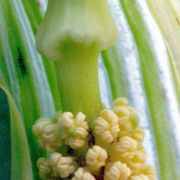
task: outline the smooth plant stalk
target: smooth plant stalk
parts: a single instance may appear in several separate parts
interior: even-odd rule
[[[63,111],[69,111],[75,114],[78,112],[86,112],[87,120],[90,121],[96,117],[100,111],[102,107],[101,103],[99,90],[98,73],[98,52],[96,48],[97,47],[93,47],[88,49],[83,47],[81,48],[72,43],[71,45],[68,44],[63,53],[63,56],[60,61],[55,62],[58,78],[58,82],[62,100]]]
[[[98,0],[100,1],[90,0],[49,0],[48,7],[45,17],[38,31],[36,38],[36,45],[39,52],[50,59],[55,61],[56,70],[58,78],[59,88],[62,100],[62,111],[69,111],[74,113],[81,112],[85,113],[89,122],[97,116],[102,107],[99,93],[98,70],[98,56],[101,51],[113,45],[117,39],[117,30],[109,11],[107,1],[105,0]],[[100,15],[99,12],[103,12]]]

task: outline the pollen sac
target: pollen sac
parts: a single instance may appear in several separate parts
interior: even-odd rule
[[[128,106],[128,100],[126,98],[120,97],[116,99],[113,101],[113,107],[122,106]]]
[[[116,162],[111,164],[112,165],[107,165],[107,169],[106,167],[105,172],[104,180],[126,180],[130,177],[131,173],[130,167],[129,169],[125,163],[122,163],[119,161]]]
[[[127,160],[131,160],[133,158],[134,154],[134,153],[137,149],[138,145],[137,141],[136,141],[133,139],[127,136],[125,136],[122,138],[117,142],[113,144],[110,150],[110,156],[111,160],[115,161],[124,159]]]
[[[140,169],[145,162],[146,160],[146,154],[143,146],[142,145],[138,145],[138,146],[137,150],[132,153],[131,160],[130,158],[128,162],[127,162],[129,166],[130,167],[132,167],[130,168],[134,170],[132,171],[139,171],[139,167]]]
[[[147,176],[149,179],[150,180],[155,180],[156,178],[156,174],[155,170],[152,166],[148,165],[144,165],[146,164],[142,165],[141,170],[140,168],[140,173]]]
[[[53,179],[53,175],[52,177],[53,173],[52,168],[51,168],[49,160],[46,158],[39,158],[37,162],[37,166],[39,169],[39,175],[41,179]]]
[[[141,128],[137,128],[131,133],[130,137],[131,137],[137,141],[137,142],[142,143],[144,139],[144,130]]]
[[[79,168],[75,173],[73,178],[71,179],[74,180],[95,180],[94,176],[89,172],[86,170],[84,169],[86,168]]]
[[[132,123],[130,121],[128,116],[120,118],[119,119],[119,126],[121,130],[119,133],[119,137],[122,137],[127,135],[131,133],[133,129]]]
[[[61,145],[61,138],[59,129],[58,125],[48,119],[42,118],[37,121],[33,127],[33,132],[38,138],[38,140],[40,147],[44,149],[49,152],[53,152],[58,150]]]
[[[103,144],[109,144],[116,140],[119,132],[120,131],[118,123],[118,118],[116,114],[111,110],[107,109],[105,109],[100,112],[100,117],[99,117],[95,120],[94,131],[96,139],[99,143],[100,145]]]
[[[65,143],[71,147],[71,148],[76,149],[82,148],[88,141],[88,125],[86,121],[85,120],[86,116],[82,113],[81,112],[77,113],[76,117],[74,117],[72,113],[68,112],[66,112],[62,114],[58,121],[58,123],[61,129],[62,133],[62,137],[65,141]]]
[[[119,152],[121,152],[122,153],[126,151],[133,151],[137,149],[137,142],[131,138],[127,136],[126,136],[122,138],[121,138],[118,143],[119,143],[119,150],[118,148]]]
[[[105,166],[106,161],[108,157],[108,155],[105,149],[101,148],[102,147],[95,145],[97,146],[94,146],[90,149],[88,151],[86,157],[86,163],[88,167],[90,170],[90,171],[94,172],[98,172],[101,168],[101,167]]]
[[[129,179],[132,180],[149,180],[149,177],[148,177],[144,175],[141,175],[137,176],[133,176]]]
[[[77,165],[73,158],[71,157],[64,157],[59,153],[54,153],[51,155],[50,162],[51,166],[53,170],[53,172],[56,177],[59,176],[62,178],[66,178],[73,173],[76,169]]]
[[[117,98],[113,103],[113,110],[119,118],[119,125],[121,130],[119,134],[120,137],[124,136],[131,133],[133,129],[137,127],[138,123],[138,116],[135,109],[128,105],[128,101],[124,98]]]

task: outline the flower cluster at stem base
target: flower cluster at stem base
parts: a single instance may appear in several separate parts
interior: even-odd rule
[[[155,180],[156,178],[154,167],[146,164],[146,156],[143,144],[144,134],[143,129],[138,127],[138,117],[135,109],[128,105],[128,101],[124,98],[118,98],[113,103],[113,107],[110,109],[102,109],[98,117],[94,120],[93,127],[89,127],[84,114],[80,112],[75,116],[72,113],[68,112],[61,113],[52,120],[42,119],[38,120],[33,127],[33,133],[37,136],[40,147],[49,152],[48,157],[42,157],[38,159],[37,164],[39,171],[40,178],[44,180],[70,179],[75,180],[133,180]]]

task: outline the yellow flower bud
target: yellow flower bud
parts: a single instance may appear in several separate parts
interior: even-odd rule
[[[143,165],[141,168],[140,173],[141,171],[141,174],[145,175],[150,178],[148,179],[150,180],[155,180],[156,178],[156,173],[154,167],[153,167],[149,165]]]
[[[108,167],[105,171],[105,173],[104,180],[126,180],[130,177],[131,173],[130,167],[129,169],[125,163],[120,163],[122,162],[118,161],[110,165],[110,167]]]
[[[105,149],[101,148],[102,147],[95,145],[97,146],[94,146],[90,149],[88,151],[86,157],[86,163],[88,167],[91,170],[89,171],[95,172],[99,171],[101,167],[105,166],[106,161],[108,157],[108,155]]]
[[[138,141],[140,143],[142,143],[144,138],[144,130],[141,128],[137,128],[134,130],[133,131],[130,136],[134,139]]]
[[[137,141],[136,141],[133,139],[127,136],[122,137],[118,142],[117,142],[112,145],[112,148],[110,148],[110,156],[111,160],[116,161],[122,159],[120,160],[124,159],[127,160],[132,159],[132,158],[134,155],[134,153],[137,149],[138,145]]]
[[[62,178],[66,178],[70,175],[76,170],[77,164],[72,157],[64,157],[59,153],[54,153],[51,155],[50,162],[51,166],[53,170],[53,172],[56,176],[60,176]]]
[[[137,127],[138,123],[138,117],[136,111],[133,107],[129,106],[128,105],[128,101],[126,99],[122,98],[119,98],[113,102],[113,110],[117,115],[119,118],[119,125],[121,130],[119,136],[121,137],[129,134],[133,129]]]
[[[118,106],[127,106],[128,104],[128,100],[126,98],[120,97],[116,99],[113,101],[113,107]]]
[[[71,179],[74,180],[95,180],[94,176],[86,170],[83,168],[79,168],[75,173],[73,178]]]
[[[131,112],[129,110],[127,107],[119,106],[117,106],[113,108],[113,110],[119,118],[128,117],[129,117]]]
[[[96,140],[101,143],[104,144],[109,144],[116,140],[119,132],[120,131],[118,123],[118,118],[115,113],[111,110],[107,109],[105,109],[101,111],[100,116],[95,121],[94,131]]]
[[[79,112],[76,116],[75,119],[73,115],[73,114],[69,112],[66,112],[62,114],[58,121],[59,124],[62,131],[62,136],[65,141],[65,143],[71,147],[71,148],[76,149],[81,148],[86,144],[88,140],[87,135],[88,137],[88,125],[86,121],[85,120],[85,116],[83,113]]]
[[[62,159],[62,155],[60,153],[54,152],[56,153],[52,153],[49,160],[51,167],[53,171],[53,173],[55,176],[59,176],[59,174],[57,168],[58,161],[59,161],[61,157]]]
[[[145,152],[139,151],[134,151],[136,152],[132,153],[132,155],[131,159],[127,159],[125,160],[128,165],[131,169],[133,173],[133,174],[137,174],[140,170],[144,164],[146,160],[146,156]]]
[[[129,119],[129,117],[121,117],[123,118],[119,118],[119,126],[120,128],[119,137],[127,136],[128,135],[132,132],[133,128],[132,124]]]
[[[119,147],[118,148],[119,152],[123,152],[122,153],[126,151],[133,151],[137,149],[137,141],[136,141],[133,139],[127,136],[124,137],[119,140]]]
[[[37,166],[39,169],[39,175],[41,179],[53,179],[53,172],[51,167],[50,164],[49,160],[45,158],[39,158],[37,162]]]
[[[38,138],[39,145],[44,149],[49,152],[53,152],[58,150],[61,145],[61,141],[60,132],[58,125],[47,119],[43,118],[41,119],[40,119],[34,124],[33,128],[33,132]]]

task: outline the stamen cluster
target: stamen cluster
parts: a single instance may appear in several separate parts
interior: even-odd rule
[[[45,149],[49,153],[49,157],[41,158],[36,162],[39,169],[39,174],[42,179],[54,180],[59,178],[77,180],[93,180],[97,179],[112,180],[155,180],[155,172],[154,168],[146,164],[146,156],[144,148],[142,144],[144,137],[143,129],[138,127],[138,117],[135,109],[128,105],[128,101],[124,98],[118,98],[113,103],[113,107],[110,109],[103,109],[94,121],[93,127],[89,127],[86,120],[86,116],[80,112],[75,116],[69,112],[62,113],[52,121],[51,120],[43,119],[38,120],[33,127],[33,133],[37,136],[40,147]]]

